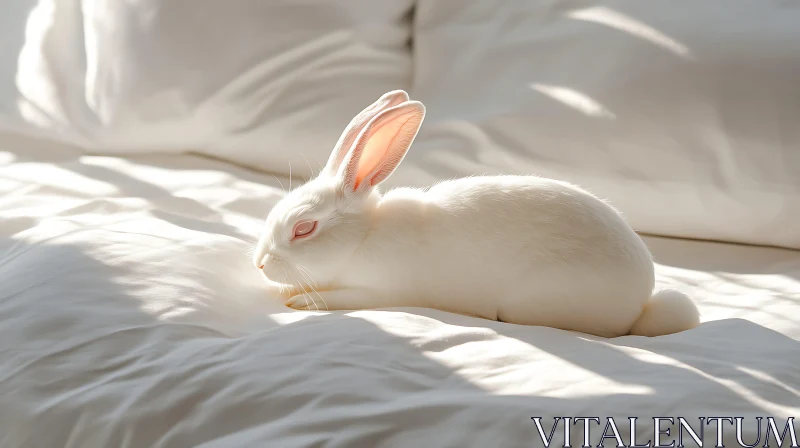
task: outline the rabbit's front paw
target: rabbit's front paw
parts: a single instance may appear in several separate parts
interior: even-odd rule
[[[321,310],[323,311],[328,309],[327,305],[321,295],[316,293],[301,293],[291,297],[285,302],[286,306],[298,310],[307,310],[316,311]]]
[[[338,289],[340,290],[318,291],[313,291],[294,295],[285,302],[288,307],[299,310],[323,311],[330,310],[353,310],[373,308],[377,305],[374,296],[362,290],[354,289]]]

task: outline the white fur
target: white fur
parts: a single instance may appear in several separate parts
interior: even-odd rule
[[[685,330],[698,325],[697,309],[687,297],[675,291],[653,297],[654,267],[650,252],[640,238],[611,206],[576,186],[564,182],[531,176],[492,176],[464,178],[442,182],[426,190],[404,188],[392,190],[382,196],[374,186],[353,192],[342,186],[347,168],[327,167],[320,176],[288,194],[270,213],[253,260],[272,281],[293,285],[287,304],[299,308],[357,309],[408,306],[427,307],[525,325],[540,325],[611,337],[629,334],[652,336]],[[312,238],[290,242],[292,225],[300,219],[318,220],[318,230]]]
[[[679,291],[668,289],[657,293],[645,304],[645,308],[631,329],[629,334],[645,336],[655,336],[675,333],[695,327],[699,324],[699,315],[696,307],[689,297]]]

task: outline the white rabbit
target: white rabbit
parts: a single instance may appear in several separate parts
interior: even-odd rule
[[[589,193],[568,183],[531,176],[483,176],[444,181],[426,190],[399,188],[382,195],[376,187],[398,168],[423,122],[425,107],[400,90],[385,94],[350,121],[319,177],[288,193],[271,211],[254,253],[254,263],[273,283],[290,285],[286,305],[299,309],[356,309],[410,306],[426,307],[519,324],[546,326],[609,337],[631,334],[653,336],[677,332],[695,327],[699,320],[697,308],[687,296],[671,289],[654,295],[654,265],[646,245],[613,208]]]

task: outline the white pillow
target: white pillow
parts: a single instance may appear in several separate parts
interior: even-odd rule
[[[297,174],[308,175],[311,169],[305,160],[325,160],[343,128],[353,115],[386,91],[411,86],[410,17],[412,1],[260,0],[162,0],[75,2],[41,0],[28,22],[28,40],[22,53],[17,77],[23,115],[38,133],[102,152],[174,152],[192,150],[271,171],[288,171],[290,162]]]
[[[750,0],[668,1],[610,0],[567,2],[534,2],[527,0],[420,0],[415,19],[415,87],[411,97],[426,103],[428,115],[413,149],[390,182],[424,184],[443,178],[483,173],[531,173],[573,181],[610,200],[638,231],[683,237],[714,239],[800,248],[800,38],[800,9],[780,0]]]

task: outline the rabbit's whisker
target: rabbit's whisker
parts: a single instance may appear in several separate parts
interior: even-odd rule
[[[305,154],[300,153],[301,156],[307,164],[308,166],[311,177],[312,178],[317,176],[319,174],[314,174],[314,170],[308,160],[304,155]],[[308,179],[306,179],[305,182],[308,182]]]
[[[287,269],[287,275],[291,276],[289,281],[295,290],[299,290],[304,292],[304,297],[305,303],[308,309],[310,310],[308,299],[309,297],[307,293],[305,293],[306,289],[303,287],[302,283],[297,281],[293,275],[289,274]],[[316,303],[313,302],[313,298],[312,297],[312,302],[316,307]]]
[[[304,266],[298,263],[296,263],[296,268],[297,266],[298,270],[306,273],[306,279],[312,282],[314,286],[318,286],[317,285],[315,281],[313,281],[310,270],[309,270]]]
[[[325,306],[325,310],[330,310],[326,302],[320,293],[315,289],[316,283],[313,279],[309,270],[303,266],[297,263],[298,271],[301,276],[305,278],[308,286],[317,297],[322,301]]]
[[[291,285],[289,284],[290,280],[288,276],[288,272],[285,266],[282,270],[282,274],[279,279],[280,283],[279,292],[282,294],[284,291],[289,289]]]
[[[273,174],[274,175],[272,175],[279,184],[282,190],[285,190],[285,188],[280,180],[277,176]]]

